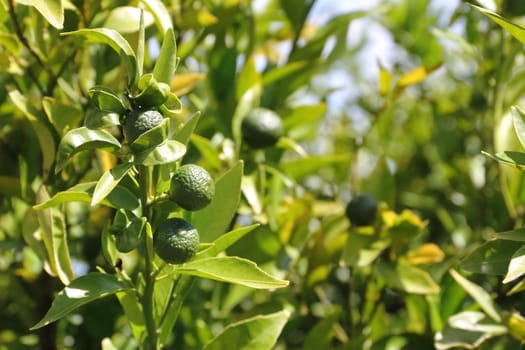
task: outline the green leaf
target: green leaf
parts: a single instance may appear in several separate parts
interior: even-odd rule
[[[67,105],[62,103],[55,99],[50,97],[44,97],[42,101],[42,106],[47,116],[57,132],[61,135],[70,130],[77,127],[82,119],[83,115],[82,111],[78,108],[71,105]]]
[[[58,173],[62,169],[69,158],[78,152],[91,149],[104,149],[115,150],[121,147],[120,142],[108,132],[104,130],[93,130],[86,127],[79,127],[81,128],[74,129],[65,134],[58,147],[55,173]]]
[[[378,264],[377,269],[378,275],[383,277],[385,280],[387,285],[393,288],[414,294],[434,294],[439,293],[440,287],[432,279],[429,273],[418,267],[407,264],[400,261],[394,267],[391,264],[383,263]]]
[[[517,106],[513,106],[512,108],[511,106],[511,111],[513,119],[513,123],[516,134],[522,146],[525,147],[525,113]]]
[[[453,269],[451,269],[450,273],[457,283],[474,299],[487,315],[497,322],[501,322],[501,317],[489,293],[482,288],[478,285],[470,281]]]
[[[182,144],[176,141],[172,140],[167,140],[160,145],[146,150],[136,155],[134,163],[136,164],[148,166],[167,164],[168,163],[174,162],[182,158],[186,152],[186,147]]]
[[[141,0],[141,2],[145,4],[148,9],[153,15],[156,24],[158,28],[161,33],[165,33],[169,30],[173,30],[173,24],[171,18],[170,13],[166,7],[161,0]]]
[[[320,169],[339,163],[348,163],[351,159],[349,155],[341,154],[337,155],[327,155],[311,156],[302,159],[284,162],[281,165],[282,169],[288,176],[292,177],[297,180],[318,171]]]
[[[57,29],[63,29],[64,17],[64,7],[63,0],[17,0],[16,2],[23,5],[32,6],[36,8],[41,14],[51,25]]]
[[[133,87],[138,79],[138,73],[137,60],[132,48],[126,40],[121,34],[114,30],[106,28],[96,28],[92,29],[85,28],[72,32],[62,33],[62,35],[76,35],[84,37],[89,43],[94,43],[107,44],[124,59],[128,70],[128,86]]]
[[[106,87],[102,86],[95,86],[88,91],[90,98],[95,104],[97,108],[103,111],[112,112],[119,114],[123,114],[125,112],[126,108],[120,97],[114,92],[110,89]]]
[[[146,327],[145,323],[143,310],[142,305],[135,289],[128,289],[121,292],[117,292],[116,295],[124,311],[126,318],[129,323],[131,327],[132,332],[135,338],[140,342],[145,338],[146,334]]]
[[[237,80],[236,93],[236,98],[239,100],[247,91],[251,89],[255,89],[260,92],[262,89],[262,79],[260,75],[256,70],[255,61],[254,57],[252,55],[245,63],[241,71]]]
[[[279,312],[267,315],[261,315],[246,319],[232,324],[228,326],[205,346],[203,350],[219,350],[224,349],[247,350],[268,350],[273,349],[280,334],[290,315],[288,311],[284,310]]]
[[[315,324],[312,328],[307,334],[305,338],[304,343],[303,350],[312,350],[327,349],[331,348],[332,343],[334,334],[334,328],[339,320],[340,312],[337,310],[328,315],[324,316],[322,320]]]
[[[175,36],[172,28],[170,28],[165,31],[165,33],[159,56],[156,63],[154,67],[153,74],[155,79],[159,82],[163,82],[169,84],[172,76],[174,73],[178,62],[176,54],[177,50]]]
[[[130,144],[130,148],[132,149],[134,153],[138,153],[144,151],[150,151],[159,145],[166,141],[168,135],[170,119],[165,117],[160,124],[141,134]]]
[[[48,123],[43,113],[30,105],[26,97],[21,94],[18,90],[11,90],[10,88],[8,93],[11,100],[18,109],[23,112],[27,119],[31,124],[38,138],[39,143],[42,155],[42,175],[46,179],[51,170],[52,165],[55,160],[55,153],[56,145],[55,138],[51,130],[52,126]]]
[[[486,274],[503,275],[507,273],[510,261],[515,252],[523,246],[524,243],[506,240],[491,240],[482,245],[471,253],[461,262],[460,267],[465,270],[470,272]]]
[[[241,189],[241,181],[243,173],[243,162],[241,160],[215,182],[215,196],[209,205],[203,209],[192,213],[192,223],[199,232],[201,237],[201,242],[211,242],[227,230],[237,210],[240,201]]]
[[[259,289],[269,289],[287,287],[288,281],[275,278],[259,268],[255,263],[249,260],[238,257],[221,256],[223,257],[210,257],[191,261],[176,268],[174,272],[180,274],[184,274],[202,277],[224,282],[243,285],[249,287]]]
[[[515,280],[525,274],[525,246],[523,246],[514,253],[512,257],[508,266],[508,270],[502,283],[506,284]]]
[[[91,205],[93,206],[99,203],[107,197],[129,171],[133,167],[133,163],[124,163],[118,165],[113,168],[106,171],[101,177],[98,181],[95,187],[94,191],[92,195]]]
[[[74,202],[91,203],[92,199],[92,194],[96,186],[96,182],[88,182],[86,183],[81,183],[74,186],[65,191],[59,192],[48,200],[32,207],[35,210],[40,210],[48,208],[67,202]],[[139,205],[138,197],[128,189],[126,187],[117,185],[113,190],[101,204],[117,208],[121,208],[129,210],[135,210]]]
[[[525,228],[520,228],[513,230],[509,231],[501,232],[494,233],[492,236],[493,238],[507,240],[519,242],[525,242]]]
[[[59,278],[63,284],[67,285],[74,276],[67,243],[66,226],[63,213],[55,208],[49,208],[36,213],[38,221],[40,225],[40,234],[45,246],[48,260],[51,269]],[[50,198],[44,186],[41,186],[37,194],[36,199],[37,203],[44,202]]]
[[[253,230],[259,226],[259,224],[254,224],[254,225],[243,227],[233,230],[218,237],[209,248],[203,250],[198,253],[198,256],[215,256],[224,251],[240,239]]]
[[[374,235],[368,235],[350,232],[343,254],[344,261],[351,266],[356,267],[363,267],[368,266],[373,263],[390,244],[390,242],[384,239],[379,239]]]
[[[305,138],[315,137],[317,135],[319,124],[325,114],[327,107],[326,103],[319,103],[321,104],[299,106],[293,109],[286,117],[283,121],[284,130],[287,130],[287,135],[294,140],[299,140]]]
[[[506,165],[511,166],[520,170],[525,170],[525,153],[521,152],[513,151],[507,151],[501,152],[494,154],[487,153],[482,151],[482,155],[483,154]]]
[[[120,125],[120,115],[116,113],[112,112],[103,111],[96,109],[92,109],[87,112],[84,120],[84,124],[87,128],[92,129],[101,129],[110,127]]]
[[[504,325],[492,323],[492,320],[488,319],[484,313],[475,311],[465,311],[448,318],[447,325],[439,332],[435,335],[435,346],[437,350],[442,350],[462,348],[469,349],[479,349],[484,342],[493,337],[507,333],[507,329]]]
[[[121,6],[115,8],[110,11],[104,23],[104,27],[115,30],[121,33],[134,33],[139,31],[139,27],[141,12],[142,10],[136,7],[128,6]],[[152,14],[144,10],[144,26],[147,27],[151,25],[154,21]]]
[[[523,44],[525,44],[525,28],[522,27],[502,17],[498,14],[484,8],[474,5],[470,5],[475,8],[488,17],[503,28],[515,38]]]
[[[91,272],[74,280],[62,290],[58,294],[55,298],[50,308],[46,314],[36,325],[30,329],[33,330],[43,327],[67,315],[81,306],[101,298],[123,291],[129,290],[131,286],[121,281],[116,276],[95,272]]]
[[[199,121],[201,116],[201,112],[197,112],[190,118],[178,132],[174,135],[173,139],[187,146],[194,131]]]

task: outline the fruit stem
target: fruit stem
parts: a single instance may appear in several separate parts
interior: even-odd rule
[[[146,325],[147,335],[145,342],[145,348],[152,350],[156,350],[160,348],[158,341],[158,332],[155,320],[154,309],[154,293],[155,275],[153,263],[154,258],[153,239],[152,229],[150,223],[151,217],[148,203],[150,183],[149,170],[146,166],[138,166],[138,178],[140,186],[141,199],[143,212],[142,215],[147,218],[146,233],[144,236],[145,242],[145,265],[144,269],[145,275],[145,286],[142,301]]]

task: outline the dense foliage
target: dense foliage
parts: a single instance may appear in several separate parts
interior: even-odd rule
[[[344,12],[345,1],[301,0],[134,0],[0,0],[0,237],[0,349],[134,349],[138,348],[195,349],[518,349],[525,340],[524,267],[525,155],[524,56],[525,30],[519,24],[525,9],[519,0],[482,1],[489,9],[464,2],[391,0],[365,10]],[[165,226],[175,222],[193,235],[181,259],[159,242],[175,237]],[[174,175],[189,166],[207,176],[196,182]],[[207,192],[197,202],[190,200],[195,182]],[[327,8],[334,10],[328,18],[319,19]]]

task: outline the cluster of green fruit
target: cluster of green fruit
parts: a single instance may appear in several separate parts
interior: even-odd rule
[[[167,118],[162,114],[163,106],[170,94],[168,85],[163,83],[157,83],[150,78],[137,96],[130,98],[131,108],[124,111],[121,125],[125,143],[131,146],[131,151],[142,150],[145,143],[152,138],[143,137],[142,135],[149,134],[160,128]],[[215,195],[215,186],[211,175],[203,168],[194,164],[187,164],[178,167],[171,177],[168,198],[184,210],[191,211],[201,210],[209,204]],[[158,256],[168,263],[177,264],[183,263],[194,257],[199,248],[200,240],[198,231],[188,222],[181,218],[169,218],[159,224],[154,233],[154,248]],[[147,220],[121,208],[115,216],[110,232],[114,234],[117,248],[120,252],[128,252],[136,248],[140,242]],[[162,140],[165,136],[156,139]]]

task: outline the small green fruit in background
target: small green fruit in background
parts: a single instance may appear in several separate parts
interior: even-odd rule
[[[154,249],[158,256],[165,261],[172,264],[181,264],[188,261],[193,258],[199,249],[200,239],[198,232],[190,223],[180,218],[172,218],[166,220],[159,225],[156,230],[154,236]]]
[[[132,111],[126,118],[123,124],[123,129],[124,135],[129,144],[130,144],[139,136],[145,132],[161,124],[164,118],[162,114],[158,111],[153,109],[145,110],[141,109],[137,109]]]
[[[257,149],[270,147],[276,144],[279,139],[283,134],[283,127],[281,118],[276,113],[271,110],[263,108],[255,108],[243,119],[242,126],[242,133],[244,142],[252,148]]]
[[[373,197],[369,195],[364,194],[360,194],[352,198],[352,200],[347,204],[345,213],[348,218],[353,225],[358,226],[367,226],[372,224],[375,220],[377,212],[378,204],[377,200]]]
[[[211,201],[215,194],[215,187],[213,179],[205,169],[197,165],[192,164],[188,164],[180,167],[171,178],[169,194],[170,198],[182,208],[191,211],[199,210],[207,206]]]

